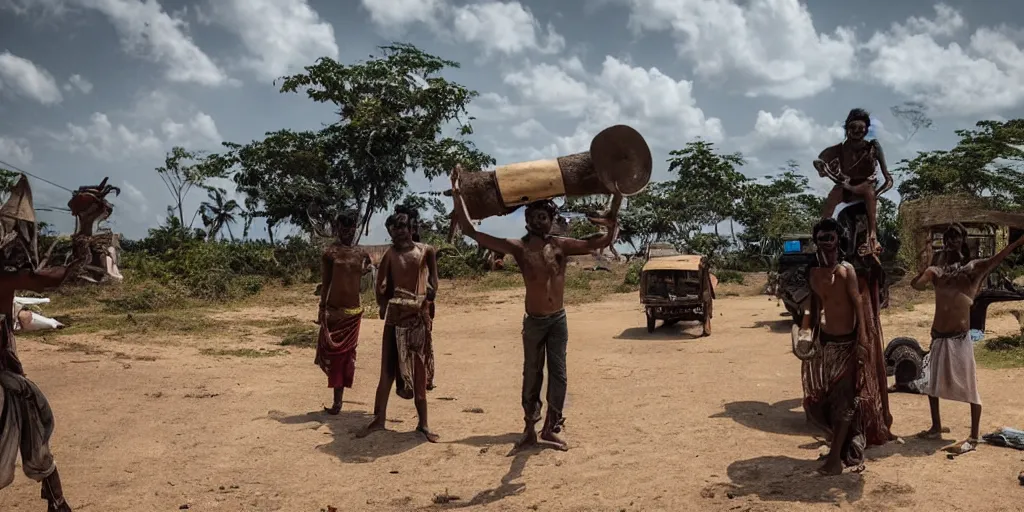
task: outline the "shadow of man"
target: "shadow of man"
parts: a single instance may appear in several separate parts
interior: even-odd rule
[[[401,454],[425,442],[422,435],[414,431],[398,432],[387,430],[378,431],[363,439],[356,439],[353,434],[368,422],[372,415],[362,411],[354,411],[343,409],[338,416],[329,416],[321,411],[315,411],[294,415],[288,415],[280,411],[269,411],[268,417],[283,424],[292,425],[315,424],[314,430],[326,425],[331,432],[332,438],[329,443],[317,446],[318,450],[333,456],[346,463],[369,463],[383,457]],[[389,423],[400,423],[400,420],[388,420]]]

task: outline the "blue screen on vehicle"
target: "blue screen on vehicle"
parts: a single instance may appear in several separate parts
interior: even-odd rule
[[[797,253],[801,252],[801,244],[800,240],[788,240],[784,242],[784,249],[783,247],[785,253]]]

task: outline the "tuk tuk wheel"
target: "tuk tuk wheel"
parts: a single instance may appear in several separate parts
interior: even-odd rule
[[[703,336],[711,336],[711,324],[713,316],[713,300],[709,300],[706,305],[704,313],[703,332]]]
[[[649,312],[646,313],[647,325],[647,329],[649,333],[653,333],[655,329],[655,326],[656,320]]]

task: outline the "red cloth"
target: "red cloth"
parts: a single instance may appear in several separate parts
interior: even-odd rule
[[[328,378],[328,387],[333,388],[345,387],[351,389],[354,379],[356,355],[362,313],[346,314],[341,312],[327,311],[319,329],[315,362],[324,372]]]

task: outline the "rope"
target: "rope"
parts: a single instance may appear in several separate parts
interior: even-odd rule
[[[32,177],[43,182],[64,190],[71,193],[75,193],[75,191],[60,185],[49,180],[45,179],[23,170],[18,167],[11,164],[0,159],[0,164],[8,168],[8,170],[12,170]]]

